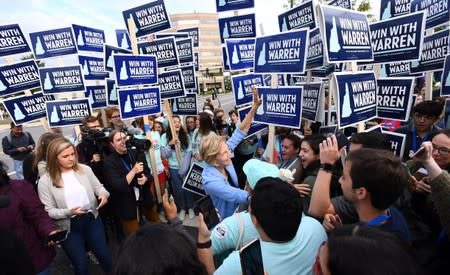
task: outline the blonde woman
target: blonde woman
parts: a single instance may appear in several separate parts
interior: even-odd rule
[[[86,242],[99,261],[101,266],[105,272],[112,272],[112,260],[106,243],[103,224],[98,215],[98,210],[108,202],[109,193],[95,176],[90,167],[78,163],[77,155],[75,147],[69,140],[62,138],[54,139],[48,146],[46,172],[40,179],[38,187],[39,196],[46,210],[59,229],[69,231],[67,239],[61,244],[65,252],[72,262],[75,274],[88,274],[88,268],[86,259],[85,244]],[[97,198],[100,202],[97,206]]]

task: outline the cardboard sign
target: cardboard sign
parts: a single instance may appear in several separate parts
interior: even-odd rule
[[[438,71],[442,70],[442,69],[446,55],[449,54],[449,37],[450,33],[449,29],[446,29],[435,33],[424,38],[420,61],[412,61],[410,68],[411,73],[427,72],[434,71]]]
[[[39,68],[39,72],[40,82],[41,88],[44,94],[51,94],[72,92],[85,91],[84,77],[81,69],[81,65],[74,65],[76,66],[57,67],[53,67]]]
[[[29,46],[23,33],[18,24],[12,24],[8,25],[4,25],[0,26],[0,57],[5,56],[28,52],[31,51]]]
[[[345,9],[352,10],[352,5],[351,0],[333,0],[329,2],[328,1],[328,5],[333,6],[340,7]]]
[[[106,79],[105,87],[107,99],[107,105],[110,106],[117,106],[118,104],[118,96],[116,84],[114,79]]]
[[[254,0],[215,0],[216,2],[216,11],[219,12],[235,10],[238,10],[248,8],[253,8],[254,6]]]
[[[353,61],[373,61],[373,54],[372,50],[370,28],[367,17],[364,13],[358,12],[336,7],[321,5],[320,4],[322,20],[321,31],[324,37],[325,43],[324,43],[327,63],[331,63]]]
[[[201,196],[205,196],[206,194],[203,185],[202,181],[202,177],[203,167],[198,164],[194,162],[193,162],[189,171],[183,183],[182,188],[183,189],[199,195]]]
[[[333,96],[338,107],[338,122],[339,128],[343,128],[357,124],[375,118],[377,115],[376,110],[377,105],[376,88],[377,86],[375,76],[373,72],[366,72],[350,73],[347,72],[343,73],[335,73],[334,75],[335,87],[337,87],[337,95]]]
[[[371,24],[370,27],[371,31],[373,55],[374,57],[373,63],[388,63],[395,60],[396,62],[403,61],[418,60],[422,49],[422,42],[425,29],[425,16],[423,12],[420,12],[412,14],[398,17]]]
[[[388,131],[384,131],[383,129],[382,133],[388,136],[389,139],[391,144],[391,149],[396,156],[401,157],[403,156],[405,148],[405,144],[406,136],[405,134]]]
[[[222,47],[222,55],[223,65],[224,71],[230,71],[230,65],[229,60],[227,54],[226,47]]]
[[[323,114],[323,107],[321,108],[319,107],[324,106],[324,97],[322,87],[322,83],[318,82],[319,83],[300,84],[303,88],[302,112],[302,118],[311,121],[323,121],[323,116],[321,119],[321,114]]]
[[[49,125],[51,127],[72,126],[81,124],[83,119],[87,116],[92,114],[89,102],[87,98],[83,99],[63,100],[46,101],[46,113]]]
[[[444,65],[441,77],[441,96],[450,96],[450,55],[447,55],[445,59]]]
[[[248,137],[261,131],[267,128],[267,124],[266,124],[253,121],[252,122],[248,131],[246,137]],[[251,107],[248,107],[244,108],[238,109],[239,120],[242,122],[250,111]]]
[[[379,133],[383,133],[382,127],[379,125],[375,126],[374,126],[368,129],[364,130],[365,133],[372,132]]]
[[[77,54],[77,49],[71,28],[59,28],[61,29],[56,29],[38,32],[34,32],[29,34],[33,51],[36,59],[42,59],[65,55],[73,54]]]
[[[175,42],[176,44],[179,61],[181,63],[192,63],[194,62],[193,51],[193,45],[192,38],[187,38],[185,39],[180,39]]]
[[[226,42],[227,55],[229,59],[228,62],[230,66],[230,71],[235,71],[253,68],[254,67],[255,41],[254,37],[249,39],[227,39]]]
[[[107,93],[104,85],[96,85],[94,86],[86,86],[86,90],[84,94],[86,98],[88,98],[89,103],[91,107],[91,109],[97,109],[107,107]]]
[[[114,69],[116,84],[119,87],[137,85],[147,85],[154,84],[158,82],[157,72],[158,72],[156,56],[152,55],[148,55],[138,56],[119,54],[113,54],[114,64]]]
[[[146,54],[155,55],[157,58],[158,68],[161,68],[180,65],[179,63],[176,45],[174,37],[169,37],[165,38],[157,39],[151,42],[144,42],[138,43],[138,47],[140,55]]]
[[[244,15],[222,18],[218,19],[219,28],[221,43],[225,43],[223,40],[233,38],[239,38],[256,37],[256,27],[255,14],[248,14]]]
[[[10,95],[24,90],[31,89],[35,88],[40,86],[38,68],[34,60],[29,60],[10,65],[2,66],[0,68],[0,96]]]
[[[197,109],[197,94],[193,93],[189,93],[184,96],[185,97],[181,97],[175,98],[170,100],[173,114],[180,115],[195,116],[198,114]]]
[[[315,28],[309,32],[309,39],[308,50],[306,68],[307,70],[320,67],[324,65],[323,62],[324,57],[323,54],[323,47],[322,36],[319,28]]]
[[[232,84],[232,88],[234,93],[234,97],[236,104],[236,106],[240,106],[249,103],[253,102],[253,97],[251,89],[254,86],[264,86],[264,80],[262,74],[244,74],[242,75],[235,75],[231,76]]]
[[[443,24],[447,24],[450,20],[449,4],[450,0],[412,0],[411,3],[410,12],[425,10],[427,15],[426,24],[426,29],[434,28]]]
[[[200,34],[199,31],[199,27],[194,27],[192,28],[186,28],[178,29],[177,32],[184,33],[188,33],[189,37],[191,37],[193,41],[193,47],[199,47],[199,38]]]
[[[3,100],[3,104],[5,107],[15,125],[20,125],[46,117],[45,106],[45,102],[48,101],[54,100],[54,97],[51,95],[44,95],[40,92],[29,96],[22,96],[5,99]]]
[[[402,121],[407,121],[409,118],[410,108],[412,99],[412,95],[414,91],[414,78],[381,78],[377,80],[377,113],[379,118],[399,120]]]
[[[159,87],[148,87],[150,88],[137,89],[133,89],[119,90],[118,94],[119,98],[119,107],[122,120],[123,119],[129,119],[149,115],[161,113],[161,104],[160,91]]]
[[[104,59],[106,62],[104,63],[105,67],[105,71],[109,72],[113,72],[114,63],[113,62],[113,53],[116,54],[120,53],[125,54],[131,54],[131,51],[126,49],[116,47],[105,44],[104,47]]]
[[[118,47],[130,50],[132,50],[131,45],[131,40],[127,31],[128,30],[122,29],[116,29],[115,31],[117,43]]]
[[[315,22],[317,17],[315,13],[315,8],[317,4],[314,0],[310,0],[302,3],[295,7],[290,9],[282,14],[278,15],[278,21],[280,32],[285,32],[289,30],[295,29],[306,28],[313,29],[317,27]]]
[[[334,108],[331,112],[330,122],[328,125],[328,115],[329,111],[327,110],[325,110],[325,115],[324,113],[325,119],[325,125],[330,126],[335,125],[337,122],[337,113],[335,109]]]
[[[199,56],[198,52],[194,52],[194,63],[195,71],[198,72],[199,70]]]
[[[168,37],[172,37],[177,41],[181,39],[184,39],[189,38],[189,34],[188,33],[174,32],[165,32],[163,33],[159,33],[154,35],[156,39],[166,38]]]
[[[82,70],[84,77],[85,80],[102,80],[106,78],[109,74],[105,70],[104,59],[95,57],[89,56],[78,55],[79,64],[82,66]]]
[[[105,43],[105,34],[103,30],[72,24],[72,28],[77,42],[76,44],[79,51],[103,52],[103,46]]]
[[[321,126],[319,129],[319,134],[325,135],[328,134],[336,134],[338,126],[336,125],[331,125],[329,126]]]
[[[184,97],[185,95],[184,83],[182,74],[181,70],[177,69],[178,70],[169,71],[158,74],[158,84],[160,88],[161,99],[168,99],[173,98]]]
[[[193,65],[188,65],[186,66],[182,66],[178,68],[182,71],[181,72],[183,77],[183,81],[185,89],[185,90],[192,89],[197,89],[197,83],[195,74],[195,70]]]
[[[328,77],[328,75],[334,72],[335,72],[335,64],[327,64],[315,69],[310,70],[312,71],[311,72],[312,77],[319,77],[323,78]]]
[[[254,73],[302,73],[305,71],[307,47],[308,43],[308,30],[302,29],[274,35],[258,37],[256,38],[255,49],[255,64]]]
[[[380,69],[380,77],[386,77],[405,76],[409,76],[410,74],[410,62],[393,62],[389,63],[381,64]]]
[[[410,13],[411,0],[406,1],[392,0],[381,0],[380,7],[380,20],[385,20],[391,18],[396,17]]]
[[[277,86],[286,86],[285,79],[284,75],[282,74],[278,74],[277,76],[278,82]],[[270,87],[271,85],[272,80],[272,76],[270,75],[264,75],[264,82],[265,86],[266,86]]]
[[[127,10],[123,11],[123,16],[126,28],[128,28],[128,19],[132,19],[132,22],[135,26],[136,37],[140,37],[144,36],[171,28],[170,20],[163,0],[156,0],[144,5],[143,5]],[[131,31],[128,29],[129,33]]]
[[[302,108],[302,101],[303,87],[284,87],[272,88],[260,87],[258,90],[262,103],[255,114],[254,121],[269,124],[289,127],[298,128],[300,127]]]

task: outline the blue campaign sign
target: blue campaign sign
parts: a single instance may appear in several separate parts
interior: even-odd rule
[[[324,65],[323,62],[324,57],[323,54],[323,47],[322,36],[320,30],[320,28],[315,28],[309,32],[309,39],[308,50],[306,68],[307,70],[320,67]]]
[[[187,39],[182,39],[176,40],[176,44],[179,61],[181,63],[190,63],[194,62],[193,51],[193,45],[192,38],[185,38]]]
[[[277,79],[278,81],[277,86],[286,86],[285,79],[283,74],[279,74],[277,75]],[[272,76],[270,75],[264,75],[264,86],[269,86],[270,88],[272,80]]]
[[[410,74],[410,62],[393,62],[389,63],[381,64],[380,69],[380,77],[384,77],[403,76],[409,76]]]
[[[377,99],[376,95],[377,91],[376,87],[377,87],[375,76],[373,72],[363,72],[353,73],[346,72],[342,73],[334,73],[334,84],[337,89],[337,94],[334,98],[337,106],[338,106],[338,121],[339,128],[343,128],[375,118],[377,115],[376,111],[377,109]]]
[[[72,28],[77,42],[76,44],[79,51],[103,52],[103,46],[105,43],[105,34],[103,30],[72,24]]]
[[[255,39],[251,38],[249,39],[227,39],[226,42],[227,55],[229,59],[228,62],[231,71],[237,71],[242,70],[249,69],[254,67]]]
[[[161,104],[160,91],[159,87],[148,87],[150,88],[138,89],[133,89],[119,90],[118,94],[119,96],[119,107],[122,120],[123,119],[129,119],[149,115],[161,113]]]
[[[328,119],[329,111],[327,110],[325,110],[325,115],[324,113],[325,119],[325,124],[328,126],[332,126],[336,124],[337,122],[337,114],[335,110],[332,110],[331,113],[330,118],[330,122],[328,125]]]
[[[407,121],[409,118],[412,95],[414,91],[414,78],[410,77],[406,78],[381,78],[377,80],[377,116],[380,118]]]
[[[373,57],[371,42],[370,28],[367,17],[364,13],[358,12],[336,7],[321,5],[322,17],[321,31],[325,41],[324,46],[327,63],[355,61],[372,61]]]
[[[12,24],[8,25],[4,25],[0,26],[0,57],[3,56],[12,55],[31,51],[29,46],[23,33],[18,24]]]
[[[387,135],[390,141],[391,145],[391,150],[395,153],[393,154],[399,157],[402,157],[404,153],[405,148],[405,144],[406,136],[405,134],[388,131],[382,131],[383,134]]]
[[[441,77],[441,96],[450,96],[450,55],[447,55],[445,59],[444,65]]]
[[[105,87],[107,100],[107,105],[110,106],[117,106],[118,104],[118,96],[116,84],[114,79],[106,79]]]
[[[325,135],[328,134],[336,134],[337,130],[337,125],[331,125],[329,126],[321,126],[319,129],[319,134]]]
[[[203,197],[207,195],[204,189],[202,178],[203,166],[200,165],[194,162],[193,162],[188,173],[185,178],[182,185],[182,189],[186,190],[193,193]]]
[[[167,99],[181,97],[185,96],[184,82],[181,70],[177,69],[178,70],[169,71],[158,74],[158,84],[160,88],[161,99]]]
[[[312,69],[311,72],[312,77],[319,77],[323,78],[334,72],[335,72],[335,64],[327,64],[325,65],[315,69]]]
[[[179,65],[177,50],[174,37],[169,37],[165,38],[157,39],[151,42],[144,42],[138,43],[138,47],[140,55],[148,54],[152,55],[156,55],[158,64],[158,68],[161,68]]]
[[[39,72],[40,82],[41,88],[44,94],[51,94],[71,92],[84,91],[85,87],[84,80],[80,65],[74,65],[76,66],[57,67],[53,67],[39,68]]]
[[[171,28],[170,20],[163,0],[156,0],[147,4],[123,11],[123,17],[128,30],[129,32],[128,19],[132,19],[130,24],[134,24],[135,29],[136,37],[140,37],[165,30]]]
[[[373,56],[374,58],[373,63],[389,63],[395,60],[396,62],[403,61],[418,60],[422,49],[423,36],[425,29],[425,16],[423,12],[419,12],[408,15],[401,16],[371,24],[370,26],[372,41]]]
[[[302,113],[302,118],[311,121],[319,121],[320,113],[319,115],[320,108],[320,104],[323,100],[324,95],[322,93],[322,83],[317,83],[303,84],[303,90]]]
[[[253,96],[251,90],[252,86],[264,86],[264,80],[262,74],[244,74],[242,75],[235,75],[231,77],[232,83],[232,89],[233,89],[236,106],[240,106],[252,102]]]
[[[318,4],[313,0],[308,1],[304,2],[293,8],[279,15],[278,16],[278,20],[279,28],[280,32],[283,32],[294,29],[306,28],[313,29],[317,27],[315,22],[317,17],[315,12],[315,8]]]
[[[194,63],[195,71],[198,72],[199,70],[199,56],[198,52],[194,52]]]
[[[253,121],[257,122],[288,127],[299,128],[301,119],[302,107],[302,98],[303,88],[299,86],[297,87],[285,87],[271,88],[261,87],[257,89],[260,96],[262,103],[258,108]]]
[[[181,97],[175,98],[170,100],[173,114],[180,115],[186,115],[195,116],[198,114],[197,109],[197,94],[193,93],[189,93],[184,96],[185,97]]]
[[[35,88],[40,86],[38,68],[34,60],[26,61],[0,67],[0,96],[10,95],[24,90]]]
[[[180,39],[190,38],[188,33],[174,32],[163,32],[165,33],[161,33],[155,34],[155,38],[158,39],[170,37],[173,37],[175,40],[176,41]]]
[[[412,0],[410,10],[412,12],[418,11],[425,10],[427,15],[426,25],[426,29],[434,28],[443,24],[447,24],[450,20],[449,4],[450,0]]]
[[[84,77],[85,80],[102,80],[108,77],[109,73],[105,71],[104,59],[102,58],[95,57],[89,56],[78,55],[79,64],[82,66],[82,70]]]
[[[407,14],[411,13],[410,12],[411,0],[406,0],[408,1],[402,0],[381,0],[380,7],[380,20],[384,20],[395,17]]]
[[[365,130],[364,132],[366,133],[371,132],[379,133],[383,133],[383,128],[379,125],[375,126],[374,126]]]
[[[333,0],[327,3],[329,4],[327,5],[339,7],[346,9],[352,10],[352,5],[351,0]]]
[[[181,72],[183,77],[183,79],[185,90],[192,89],[197,89],[197,81],[196,81],[194,65],[188,65],[186,66],[182,66],[178,68],[182,71]]]
[[[274,35],[258,37],[256,38],[255,49],[255,64],[254,73],[302,73],[305,71],[307,47],[308,43],[308,29],[303,29],[301,30],[296,30]]]
[[[449,55],[449,37],[450,33],[449,29],[446,29],[435,33],[424,38],[420,61],[412,61],[410,67],[411,73],[418,73],[423,72],[438,71],[442,70],[444,63],[445,58],[448,53]]]
[[[40,92],[29,96],[28,95],[5,99],[3,100],[3,104],[5,108],[9,114],[15,125],[20,125],[46,117],[45,106],[46,101],[54,100],[54,96],[50,95],[44,95]]]
[[[222,47],[222,55],[224,71],[230,71],[230,65],[229,60],[227,54],[226,47]]]
[[[131,40],[129,36],[128,31],[125,29],[116,29],[115,31],[117,43],[118,47],[130,50],[132,50],[131,45]]]
[[[224,40],[231,38],[237,38],[256,37],[256,27],[255,14],[248,14],[244,15],[222,18],[218,19],[219,28],[221,43],[225,43]]]
[[[253,121],[250,126],[249,131],[248,129],[246,137],[248,137],[263,130],[267,128],[267,124],[257,122]],[[238,109],[239,120],[242,122],[250,111],[251,107],[248,107],[244,108]]]
[[[72,126],[81,124],[83,119],[87,116],[92,114],[92,113],[88,98],[83,99],[61,100],[47,101],[45,102],[46,108],[46,113],[49,125],[51,127]]]
[[[195,27],[191,28],[186,28],[178,29],[177,32],[184,33],[188,33],[189,37],[191,37],[193,40],[193,46],[195,47],[199,47],[199,38],[200,34],[199,31],[199,27]]]
[[[33,51],[36,59],[42,59],[65,55],[73,54],[77,54],[77,49],[71,28],[70,27],[66,28],[63,28],[31,33],[29,34]]]
[[[234,10],[238,10],[248,8],[253,8],[254,6],[254,0],[216,0],[216,8],[217,12],[229,11]]]
[[[88,97],[89,103],[92,109],[97,109],[107,107],[107,93],[104,85],[96,85],[94,86],[86,86],[86,90],[84,94],[87,99]]]
[[[158,75],[157,61],[155,55],[139,55],[137,56],[121,54],[113,54],[114,64],[114,70],[117,88],[118,87],[137,85],[147,85],[154,84],[158,82]]]
[[[125,48],[120,48],[112,46],[105,44],[104,47],[104,56],[105,64],[104,62],[105,70],[105,71],[109,72],[113,72],[113,65],[114,67],[113,58],[113,53],[116,54],[120,53],[127,54],[131,54],[131,50],[123,49]]]

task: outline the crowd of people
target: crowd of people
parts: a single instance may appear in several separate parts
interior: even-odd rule
[[[171,116],[171,122],[165,115],[149,116],[149,126],[140,118],[129,124],[121,120],[119,110],[114,107],[106,109],[106,128],[100,116],[88,116],[83,120],[81,141],[76,145],[59,134],[43,133],[36,144],[30,134],[23,131],[22,126],[11,124],[11,133],[2,139],[3,151],[14,159],[15,179],[9,177],[3,164],[0,170],[0,202],[1,270],[11,274],[48,274],[55,255],[55,246],[60,245],[70,260],[74,274],[88,274],[87,255],[95,256],[105,274],[242,274],[240,251],[255,239],[259,239],[263,270],[267,274],[445,274],[449,271],[450,247],[450,130],[437,127],[444,107],[436,101],[422,101],[412,108],[410,121],[394,130],[406,135],[404,156],[394,156],[388,136],[377,132],[354,133],[348,138],[349,142],[341,147],[335,134],[319,134],[319,126],[294,129],[277,126],[273,151],[268,148],[267,133],[247,134],[261,101],[253,88],[253,103],[247,115],[239,119],[235,109],[228,113],[209,102],[197,116]],[[207,226],[203,212],[195,213],[195,202],[201,198],[182,187],[190,166],[194,162],[203,168],[202,177],[203,188],[217,210],[221,222],[213,227]],[[184,220],[193,219],[198,213],[198,236],[190,235],[182,225]],[[118,255],[112,255],[107,242],[115,239],[122,243]],[[54,237],[66,231],[66,237],[53,241]],[[14,260],[14,255],[20,256],[23,261]]]

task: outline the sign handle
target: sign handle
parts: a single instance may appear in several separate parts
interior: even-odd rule
[[[176,137],[177,135],[176,131],[173,125],[172,115],[172,111],[170,103],[168,99],[165,99],[164,102],[164,112],[167,116],[170,124],[171,134],[172,132],[172,137]],[[180,166],[182,165],[183,161],[183,157],[182,157],[180,144],[175,144],[176,156]]]

